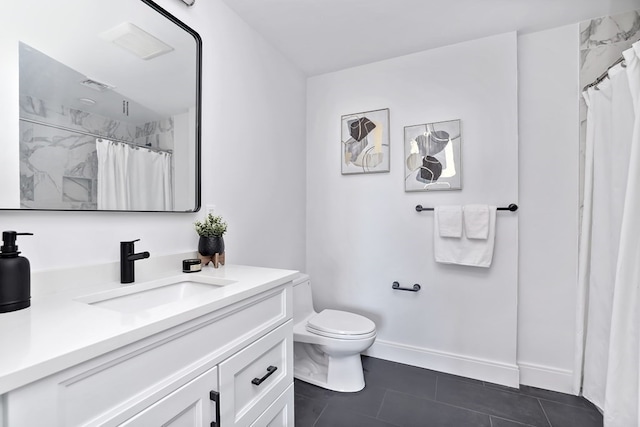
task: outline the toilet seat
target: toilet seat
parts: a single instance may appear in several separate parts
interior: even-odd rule
[[[308,319],[306,326],[306,331],[322,336],[339,339],[353,340],[370,338],[376,334],[375,323],[366,317],[352,313],[336,310],[326,309]]]

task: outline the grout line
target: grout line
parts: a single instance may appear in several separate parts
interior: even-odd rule
[[[416,399],[431,401],[437,404],[443,405],[448,407],[479,414],[488,416],[491,419],[493,417],[504,420],[509,421],[516,424],[529,427],[536,427],[530,424],[527,424],[512,418],[508,418],[507,416],[503,415],[497,415],[479,410],[457,405],[450,403],[442,401],[433,400],[423,397],[418,396],[405,392],[389,389],[388,391],[412,397]],[[537,400],[540,405],[540,402],[538,399],[530,396],[525,396]],[[553,427],[546,416],[545,412],[545,417],[550,426]]]
[[[375,417],[377,420],[379,416],[385,400],[387,395],[388,389],[385,388],[385,392],[383,396],[383,398],[381,402],[378,410],[376,413]]]
[[[487,383],[483,381],[465,377],[459,376],[444,373],[437,375],[438,378],[442,378],[446,381],[453,381],[473,385],[477,387],[485,387],[493,389],[497,388],[492,388],[486,385]]]
[[[537,399],[540,407],[541,407],[542,410],[544,415],[545,415],[545,419],[546,419],[550,427],[553,427],[544,408],[540,399]]]
[[[554,403],[562,404],[568,406],[576,408],[585,409],[590,409],[590,408],[581,403],[570,403],[549,397],[534,396],[525,392],[520,389],[513,389],[509,387],[497,385],[491,383],[483,382],[488,389],[502,391],[509,393],[523,396],[530,397]],[[569,394],[557,392],[561,394],[576,397],[581,397],[579,396],[574,396]],[[554,391],[552,390],[546,390],[549,391]],[[580,398],[584,399],[583,397]]]
[[[532,426],[530,425],[504,415],[496,415],[492,413],[466,407],[438,400],[437,396],[438,392],[438,381],[441,375],[436,375],[436,395],[434,398],[434,402],[450,407],[462,410],[476,413],[488,416],[489,418],[494,417],[516,423],[523,426]],[[486,386],[486,389],[499,393],[504,392],[513,395],[519,396],[525,399],[532,399],[537,401],[540,407],[542,406],[540,401],[537,397],[518,392],[513,392],[496,387]],[[455,379],[451,380],[472,386],[484,388],[483,382],[478,383]],[[397,390],[389,390],[397,393],[411,396],[418,399],[431,400],[425,397],[417,396],[410,393]],[[550,422],[545,412],[543,412],[547,421],[549,426],[553,427]],[[491,407],[486,409],[492,410],[494,408]]]
[[[535,425],[523,423],[512,419],[501,417],[502,416],[491,415],[490,417],[492,422],[493,418],[494,418],[502,420],[509,421],[510,423],[514,423],[518,425],[518,426],[529,427],[536,427]]]
[[[318,422],[328,406],[328,402],[327,402],[322,410],[316,419],[313,424],[313,426],[316,426]]]
[[[590,410],[591,408],[588,407],[577,403],[576,404],[563,402],[556,400],[551,399],[542,397],[536,397],[537,399],[541,401],[545,401],[549,402],[563,405],[578,409]]]
[[[468,408],[441,401],[437,401],[429,399],[430,398],[421,397],[405,392],[394,390],[388,390],[395,393],[404,395],[412,397],[419,400],[424,400],[449,407],[454,408],[465,411],[479,414],[488,416],[492,416],[492,414],[473,409]],[[498,418],[502,418],[509,421],[513,421],[518,422],[515,420],[498,416]]]

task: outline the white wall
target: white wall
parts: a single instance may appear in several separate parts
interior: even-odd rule
[[[159,4],[199,32],[203,40],[202,170],[203,204],[216,204],[216,213],[223,214],[229,223],[229,231],[225,237],[228,262],[299,269],[305,266],[305,163],[305,77],[219,0],[200,1],[190,9],[177,0],[158,0]],[[0,230],[32,231],[36,236],[20,238],[19,247],[31,261],[33,270],[116,261],[119,257],[119,241],[141,238],[137,248],[151,251],[152,256],[196,250],[198,239],[192,224],[204,214],[196,214],[0,211]],[[0,168],[10,155],[17,160],[18,120],[17,48],[15,33],[7,23],[3,22],[0,44],[0,129],[0,143],[3,147]],[[28,6],[25,1],[1,6],[7,22],[18,10]],[[52,8],[51,19],[55,18],[58,8]]]
[[[432,50],[310,78],[307,87],[307,271],[311,274],[317,308],[339,307],[370,316],[377,324],[379,337],[369,353],[384,358],[510,385],[517,386],[516,348],[518,249],[518,213],[498,212],[496,245],[493,264],[490,269],[435,264],[433,256],[433,213],[416,213],[415,205],[484,203],[502,206],[518,202],[517,57],[515,32]],[[462,169],[463,191],[404,193],[403,126],[461,118],[462,128]],[[340,115],[390,107],[391,173],[342,176],[340,172]],[[391,290],[391,283],[396,280],[405,286],[420,282],[422,290],[416,294]]]
[[[190,182],[192,182],[195,171],[191,164],[194,156],[194,145],[181,143],[184,141],[192,141],[195,136],[195,126],[192,125],[195,121],[195,107],[189,111],[178,115],[173,116],[174,124],[174,147],[171,148],[173,152],[172,156],[173,168],[172,183],[174,191],[174,210],[187,210],[192,209],[195,204],[194,196],[193,192],[179,191],[174,190],[188,188]]]
[[[520,255],[519,264],[518,361],[521,369],[521,383],[571,393],[572,382],[578,243],[578,141],[579,123],[578,112],[579,88],[578,79],[579,49],[579,25],[570,25],[542,32],[523,35],[518,38],[519,120],[520,148],[519,170],[520,178],[519,194],[522,209],[519,214]]]

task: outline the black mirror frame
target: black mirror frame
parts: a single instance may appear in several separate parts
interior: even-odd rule
[[[201,208],[201,130],[202,116],[201,112],[202,62],[202,39],[198,33],[167,11],[151,0],[140,0],[194,37],[196,44],[196,120],[195,133],[196,139],[195,154],[196,158],[195,167],[196,171],[195,184],[195,205],[193,210],[184,212],[172,211],[166,213],[189,213],[198,212]],[[158,212],[156,211],[124,211],[127,212]],[[104,211],[96,210],[96,212],[119,212],[117,211]]]
[[[58,212],[62,211],[67,212],[123,212],[164,213],[172,214],[175,213],[193,213],[198,212],[201,208],[201,129],[202,117],[201,108],[202,104],[201,99],[202,75],[202,39],[198,33],[167,11],[151,0],[140,0],[145,4],[191,35],[194,39],[196,43],[196,96],[195,155],[195,171],[196,173],[194,186],[195,196],[194,200],[195,204],[193,210],[185,211],[152,211],[122,210],[97,210],[51,209],[45,209],[35,208],[31,209],[19,208],[0,208],[0,211],[47,211]]]

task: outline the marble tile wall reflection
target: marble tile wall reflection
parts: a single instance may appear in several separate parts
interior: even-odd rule
[[[630,48],[632,44],[640,39],[640,8],[638,10],[612,16],[604,16],[580,23],[580,87],[584,88],[607,70],[609,66],[621,57],[624,50]],[[584,100],[581,95],[580,100],[580,210],[582,213],[583,203],[583,194],[584,172],[586,140],[586,124],[587,108]]]
[[[64,193],[64,181],[66,177],[86,178],[94,184],[97,177],[97,158],[95,146],[95,138],[36,124],[21,122],[20,131],[20,171],[21,193],[21,207],[35,209],[96,209],[95,190],[92,197],[86,200],[78,200]]]
[[[87,178],[71,177],[63,176],[63,200],[69,202],[93,202],[95,191],[94,186],[95,180]]]
[[[84,111],[70,108],[39,99],[26,95],[20,95],[20,117],[64,127],[84,132],[92,133],[101,135],[109,139],[117,139],[134,142],[136,133],[136,126],[120,121]]]
[[[172,117],[161,121],[149,122],[137,127],[136,130],[135,144],[137,145],[151,147],[164,150],[172,150],[174,143],[174,121]]]
[[[20,117],[44,123],[38,124],[20,120],[20,183],[21,207],[35,209],[96,210],[97,206],[97,156],[95,144],[95,137],[53,127],[60,126],[81,132],[103,135],[106,139],[115,139],[129,141],[135,145],[147,146],[164,149],[173,149],[173,119],[147,123],[137,126],[83,111],[64,107],[28,96],[20,96]]]

